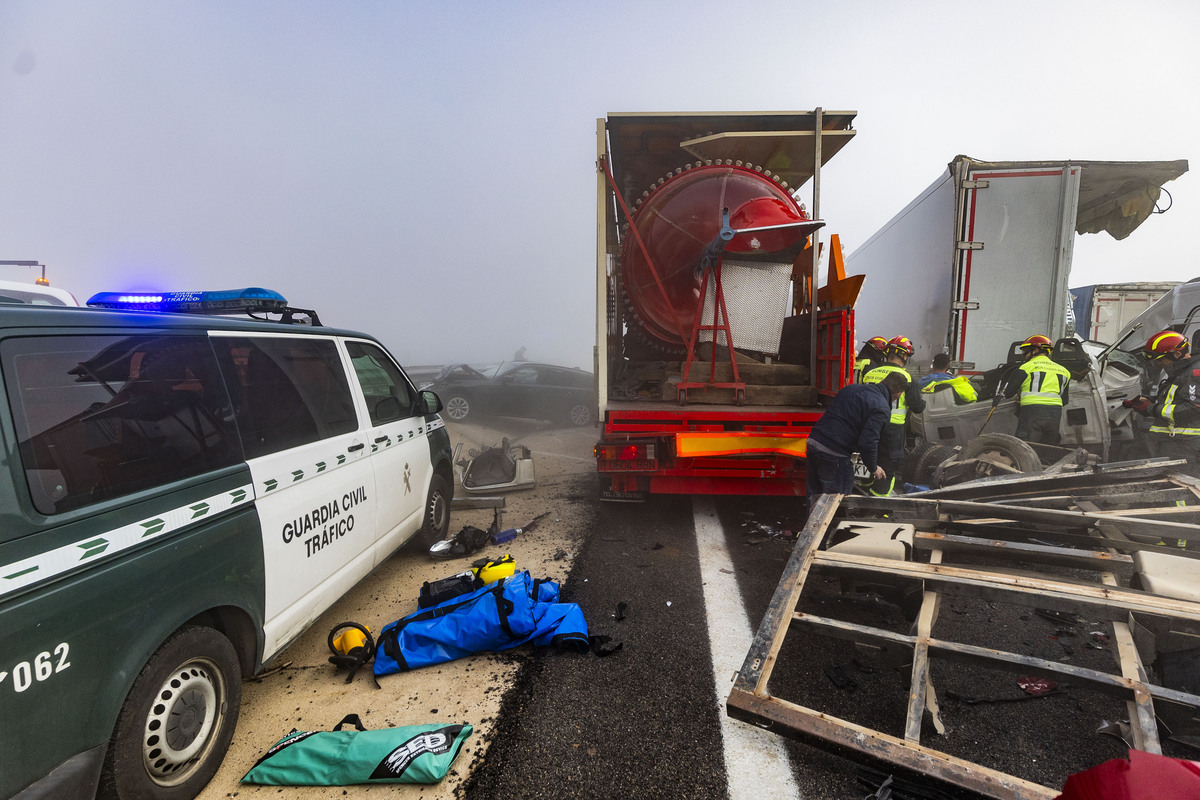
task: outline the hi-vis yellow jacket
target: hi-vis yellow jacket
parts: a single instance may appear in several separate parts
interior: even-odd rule
[[[887,374],[894,372],[904,375],[909,381],[904,390],[892,405],[892,410],[889,422],[893,424],[902,425],[906,422],[908,410],[911,408],[914,413],[922,413],[926,406],[925,398],[921,397],[919,388],[905,369],[894,364],[886,363],[869,370],[862,378],[862,382],[868,384],[882,382]]]
[[[955,402],[964,403],[972,403],[977,401],[977,392],[966,376],[956,376],[948,379],[932,381],[922,388],[923,393],[932,393],[939,387],[949,385],[958,398]]]
[[[1014,373],[1009,379],[1012,383],[1020,378],[1019,401],[1021,406],[1039,405],[1046,406],[1062,406],[1067,401],[1070,377],[1070,371],[1044,355],[1038,355],[1019,365],[1019,373]],[[1005,392],[1010,396],[1014,392]]]

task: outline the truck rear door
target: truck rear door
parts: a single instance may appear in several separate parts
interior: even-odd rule
[[[1068,165],[998,169],[959,161],[957,222],[958,236],[950,342],[952,359],[974,363],[980,371],[1004,362],[1010,344],[1037,333],[1054,338],[1064,335],[1068,285],[1080,182],[1080,167]]]

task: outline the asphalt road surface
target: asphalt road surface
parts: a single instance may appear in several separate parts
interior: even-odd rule
[[[805,798],[809,800],[860,798],[872,794],[887,772],[870,775],[858,763],[725,717],[724,702],[793,547],[791,533],[803,527],[803,501],[772,498],[657,498],[641,506],[592,502],[590,529],[563,591],[564,599],[582,604],[593,633],[610,636],[622,649],[606,658],[540,651],[523,665],[506,697],[491,744],[460,792],[470,800],[499,797],[558,798]],[[1059,787],[1069,774],[1127,753],[1118,738],[1095,734],[1099,722],[1125,716],[1120,702],[1073,689],[1028,703],[1012,674],[935,663],[933,674],[950,734],[937,737],[926,721],[923,743],[1049,786]],[[771,694],[898,736],[903,736],[909,678],[907,669],[856,650],[853,644],[789,634],[771,681]],[[944,602],[941,626],[973,644],[1016,650],[1087,666],[1111,665],[1111,653],[1067,646],[1067,632],[1025,609],[953,598]],[[872,593],[845,594],[836,579],[810,576],[802,609],[817,613],[828,604],[864,623],[906,630],[910,622],[898,605]],[[895,775],[899,780],[916,780],[922,797],[975,797],[917,776]],[[828,672],[839,670],[851,685],[837,685]]]
[[[658,498],[643,505],[594,503],[590,531],[562,593],[585,609],[593,635],[609,635],[622,649],[607,657],[545,652],[526,662],[504,702],[499,727],[485,758],[466,783],[465,797],[592,798],[841,797],[861,797],[852,763],[726,718],[723,702],[752,635],[768,604],[803,519],[802,501],[763,498],[699,500],[715,510],[723,544],[698,537],[697,513],[692,497]],[[741,629],[721,617],[710,621],[705,590],[724,578],[732,583],[744,611]],[[745,729],[758,738],[740,754],[749,763],[727,764],[722,725]],[[713,646],[728,638],[736,663],[714,674]],[[731,771],[752,776],[750,781],[729,776]],[[706,583],[701,576],[707,569],[715,579]]]
[[[363,678],[346,685],[326,662],[325,634],[340,619],[360,620],[374,627],[412,612],[420,582],[465,568],[460,562],[434,562],[412,549],[395,554],[281,656],[274,674],[247,683],[237,735],[224,766],[201,798],[246,797],[356,798],[380,792],[413,800],[516,798],[861,798],[875,791],[854,762],[727,717],[724,702],[779,580],[805,516],[802,499],[657,497],[643,504],[608,504],[596,500],[594,466],[587,454],[593,431],[509,423],[504,432],[532,448],[538,467],[538,489],[507,495],[506,526],[547,513],[537,529],[507,545],[524,569],[562,582],[561,600],[580,604],[593,636],[607,636],[608,656],[528,648],[475,656],[381,680],[382,691]],[[1026,703],[1011,674],[973,673],[935,663],[933,671],[949,733],[942,738],[923,731],[923,743],[1054,787],[1069,774],[1126,753],[1118,738],[1096,735],[1097,724],[1125,716],[1121,703],[1070,692]],[[446,780],[435,786],[303,788],[284,791],[237,782],[271,743],[291,729],[327,729],[349,711],[360,713],[369,728],[434,721],[465,721],[477,727]],[[902,735],[909,673],[846,643],[789,634],[771,678],[770,693],[894,735]],[[1020,609],[955,599],[945,601],[939,623],[968,642],[1086,665],[1089,658],[1111,660],[1111,653],[1067,647],[1058,626]],[[845,594],[836,579],[810,575],[801,609],[819,614],[833,604],[852,620],[905,632],[909,623],[898,606],[872,594]],[[451,435],[469,447],[500,439],[495,430],[457,425]],[[487,525],[488,511],[457,514],[454,525]]]

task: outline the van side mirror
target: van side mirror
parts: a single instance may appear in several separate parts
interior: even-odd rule
[[[442,402],[435,392],[428,390],[420,391],[420,401],[421,413],[424,415],[430,415],[440,412],[443,408]]]
[[[402,418],[404,410],[398,398],[390,396],[381,399],[375,404],[373,415],[373,421],[377,424],[394,421]]]

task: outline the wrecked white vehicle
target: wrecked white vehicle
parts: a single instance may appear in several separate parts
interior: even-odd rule
[[[1052,358],[1072,372],[1069,399],[1061,419],[1061,445],[1031,444],[1015,438],[1018,405],[1015,398],[1002,399],[994,408],[991,401],[1004,374],[1024,361],[1019,342],[1011,344],[1007,361],[975,378],[979,400],[965,404],[947,383],[924,395],[927,403],[924,413],[910,415],[909,432],[915,442],[906,461],[906,477],[911,483],[941,485],[936,470],[951,459],[960,464],[971,461],[970,468],[957,470],[957,480],[990,475],[1039,472],[1043,464],[1051,464],[1081,448],[1100,462],[1145,456],[1137,426],[1138,417],[1122,403],[1146,392],[1146,375],[1138,357],[1103,345],[1067,337],[1055,343]]]

